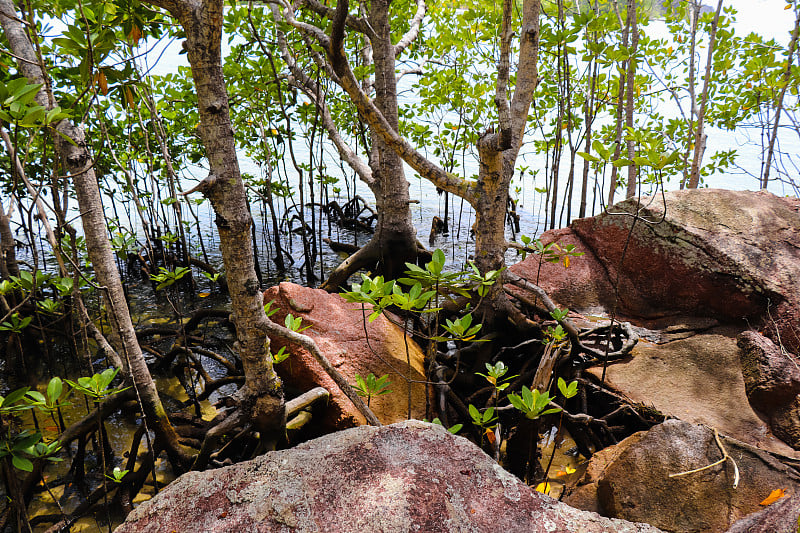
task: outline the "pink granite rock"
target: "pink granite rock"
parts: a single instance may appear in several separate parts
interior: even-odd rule
[[[182,533],[249,532],[466,532],[523,531],[531,533],[558,532],[658,532],[651,526],[601,517],[595,513],[577,510],[533,490],[504,470],[470,441],[450,434],[441,427],[415,420],[379,428],[364,426],[328,435],[287,450],[267,453],[255,460],[211,471],[187,473],[131,513],[116,533],[178,531]]]

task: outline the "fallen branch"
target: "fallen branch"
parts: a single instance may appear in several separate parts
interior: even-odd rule
[[[678,477],[700,472],[714,467],[726,461],[730,461],[734,468],[734,474],[733,489],[737,488],[740,480],[740,476],[738,466],[733,458],[728,453],[721,442],[717,429],[711,428],[713,432],[716,443],[723,455],[721,459],[703,467],[678,473],[669,474],[669,478]]]
[[[301,411],[306,409],[318,401],[323,399],[327,400],[330,396],[330,393],[322,387],[316,387],[285,403],[285,410],[287,419],[289,419]]]
[[[382,424],[371,410],[354,391],[351,385],[347,381],[342,374],[338,372],[321,352],[315,342],[311,337],[292,331],[273,322],[267,318],[267,319],[259,324],[262,330],[269,334],[290,341],[306,349],[314,358],[339,387],[342,391],[365,418],[370,425],[377,426],[381,426]]]

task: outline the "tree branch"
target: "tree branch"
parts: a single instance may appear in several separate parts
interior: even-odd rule
[[[306,6],[312,11],[326,18],[331,19],[333,18],[336,10],[323,4],[316,0],[302,0],[301,6]],[[348,14],[345,22],[347,27],[354,30],[367,35],[372,33],[370,26],[364,19],[357,17]]]
[[[305,95],[313,102],[319,111],[322,119],[322,123],[330,140],[334,143],[341,158],[358,174],[360,179],[371,187],[375,182],[371,168],[365,163],[342,137],[331,115],[324,96],[320,98],[316,97],[323,93],[319,83],[306,74],[298,65],[296,60],[289,50],[285,34],[278,29],[277,42],[282,58],[289,68],[293,78],[288,81],[302,90]],[[317,58],[318,54],[314,54],[314,58],[320,68],[324,68],[334,79],[338,84],[338,79],[323,58]],[[273,19],[277,22],[280,16],[277,7],[271,4]]]
[[[522,21],[520,37],[520,47],[514,93],[510,107],[510,113],[512,124],[512,150],[505,153],[506,165],[513,164],[520,150],[526,126],[529,111],[538,82],[538,52],[540,35],[539,20],[541,7],[539,0],[525,0],[522,9]]]
[[[164,9],[174,16],[175,18],[180,20],[183,14],[200,9],[201,4],[201,0],[144,0],[144,3]]]
[[[470,202],[474,202],[474,185],[469,182],[449,173],[424,157],[394,130],[374,103],[361,89],[344,53],[343,44],[346,15],[349,4],[346,0],[342,0],[337,6],[337,13],[334,19],[330,37],[319,37],[319,30],[315,28],[310,34],[315,36],[327,52],[332,68],[340,80],[342,88],[346,91],[371,129],[408,164],[421,175],[439,187],[463,198]],[[297,22],[289,11],[283,11],[284,20],[292,26],[305,32],[307,25]]]
[[[296,20],[293,15],[293,8],[283,0],[270,0],[270,3],[277,4],[281,7],[281,17],[290,25],[308,35],[313,36],[324,48],[328,48],[330,40],[326,34],[320,29],[313,25],[301,22]]]
[[[411,20],[409,29],[395,46],[395,57],[399,56],[414,40],[418,37],[422,21],[427,11],[427,7],[424,0],[417,0],[417,10],[412,20]]]

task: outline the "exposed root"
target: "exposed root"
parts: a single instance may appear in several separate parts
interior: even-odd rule
[[[379,230],[375,233],[370,241],[353,253],[335,268],[320,288],[329,292],[335,292],[341,289],[347,282],[351,275],[360,270],[374,270],[375,264],[379,266],[378,271],[388,278],[400,277],[406,268],[405,263],[415,261],[420,257],[427,257],[431,255],[417,239],[410,240],[399,237],[394,239],[387,236]],[[333,241],[326,240],[330,246],[334,246]]]
[[[334,241],[328,238],[322,238],[323,242],[327,244],[333,251],[339,253],[343,253],[351,255],[357,252],[360,248],[359,246],[351,244],[338,241]]]
[[[374,209],[360,196],[356,195],[353,199],[340,206],[335,200],[321,206],[329,219],[343,227],[368,232],[373,232],[372,224],[377,220],[378,216]]]
[[[571,356],[577,360],[581,367],[591,366],[599,362],[607,362],[624,358],[629,354],[638,341],[638,336],[629,323],[618,322],[613,326],[624,340],[619,348],[613,350],[591,347],[582,340],[604,330],[609,331],[609,326],[601,326],[585,332],[581,332],[568,316],[558,320],[569,337],[572,347]],[[558,308],[542,288],[519,276],[508,271],[504,271],[504,279],[509,283],[534,293],[541,302],[548,314]],[[513,296],[534,306],[536,302],[527,302],[524,296],[517,295]]]
[[[732,463],[734,470],[734,478],[732,486],[735,490],[737,488],[740,480],[740,475],[737,463],[735,461],[728,453],[721,441],[717,429],[712,428],[714,435],[715,441],[723,456],[722,458],[712,463],[702,467],[687,471],[669,474],[669,478],[679,477],[696,473],[712,468],[726,461],[730,461]]]
[[[247,421],[242,410],[237,408],[227,415],[222,421],[207,432],[201,448],[192,465],[191,470],[201,470],[205,469],[218,442],[225,434],[229,433],[243,425]]]
[[[379,261],[379,248],[376,243],[376,239],[373,239],[343,261],[330,273],[328,279],[319,287],[329,292],[335,292],[341,289],[346,283],[350,276],[359,270],[370,267]]]

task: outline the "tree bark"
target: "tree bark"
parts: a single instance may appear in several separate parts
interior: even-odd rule
[[[706,66],[703,87],[700,99],[700,103],[694,135],[694,151],[689,181],[687,188],[695,189],[699,186],[701,165],[706,146],[707,135],[704,130],[704,125],[709,91],[711,80],[713,56],[719,19],[722,7],[723,0],[719,0],[710,31]]]
[[[415,262],[419,248],[409,206],[409,185],[405,177],[402,159],[374,130],[370,129],[371,155],[368,167],[346,143],[333,122],[323,97],[319,97],[318,83],[300,69],[290,51],[283,34],[279,32],[278,40],[284,60],[292,71],[295,82],[315,104],[322,117],[322,123],[341,156],[370,188],[376,199],[378,217],[375,231],[369,242],[339,265],[320,288],[330,291],[338,290],[356,270],[378,263],[377,273],[394,280],[406,271],[405,262]],[[374,89],[374,104],[394,130],[398,130],[399,120],[397,93],[396,54],[406,48],[418,35],[419,25],[426,11],[425,2],[418,0],[418,8],[409,31],[393,46],[389,14],[390,0],[379,0],[370,4],[367,19],[347,15],[347,26],[365,34],[370,41],[368,60],[372,61],[375,71],[373,79],[364,83],[362,90]],[[325,17],[331,18],[336,11],[314,2],[304,2],[307,8]],[[273,3],[273,15],[277,22],[281,17],[280,11]],[[334,73],[333,81],[340,82]]]
[[[776,108],[775,115],[769,139],[766,162],[765,162],[761,185],[761,189],[767,189],[769,182],[769,178],[775,146],[785,94],[790,84],[792,73],[792,61],[796,50],[800,28],[800,10],[795,3],[795,8],[797,17],[795,22],[787,52],[786,67],[781,78],[781,88],[775,106]]]
[[[476,211],[475,263],[482,274],[505,268],[505,253],[507,246],[505,235],[505,217],[509,194],[509,187],[526,128],[528,115],[538,81],[539,16],[540,0],[527,0],[522,4],[520,39],[514,95],[506,112],[504,103],[497,103],[501,130],[494,142],[486,134],[478,141],[479,163],[479,177],[476,190],[469,201]],[[505,96],[510,74],[507,66],[510,62],[511,17],[512,1],[506,0],[504,4],[503,28],[501,32],[501,56],[498,71],[498,90],[495,99],[496,103]],[[503,289],[502,281],[499,277],[482,304],[486,321],[490,323],[508,319],[509,303]],[[509,132],[503,127],[506,120],[509,124]]]
[[[395,279],[406,271],[405,262],[415,260],[417,248],[416,235],[409,207],[409,185],[404,173],[402,160],[396,152],[391,149],[379,135],[371,131],[374,158],[369,162],[378,185],[376,194],[378,217],[376,233],[372,240],[376,240],[383,275],[389,279]],[[398,130],[399,124],[395,60],[395,47],[391,40],[391,28],[389,20],[389,5],[392,0],[373,0],[370,5],[369,22],[374,31],[370,39],[372,47],[375,72],[374,80],[375,100],[376,105],[393,129]]]
[[[284,401],[282,384],[273,368],[269,352],[269,339],[261,327],[268,320],[263,309],[262,294],[255,272],[251,234],[252,220],[238,162],[229,111],[229,102],[222,69],[221,42],[223,11],[223,0],[147,0],[151,4],[166,9],[182,26],[186,35],[186,49],[197,94],[200,119],[199,130],[211,171],[197,188],[210,200],[215,213],[221,249],[237,332],[237,350],[243,364],[245,383],[236,396],[240,408],[262,435],[277,435],[285,425]]]
[[[10,223],[10,214],[13,204],[9,201],[9,213],[4,210],[2,201],[0,201],[0,279],[6,280],[11,276],[19,276],[19,270],[15,252],[15,241]]]
[[[378,262],[378,272],[388,279],[395,279],[401,276],[406,269],[405,263],[416,261],[418,249],[415,228],[411,219],[409,185],[405,177],[402,159],[374,130],[370,130],[372,153],[369,164],[371,179],[368,183],[375,196],[378,216],[375,233],[367,244],[333,271],[321,288],[331,291],[338,289],[355,270],[371,262]],[[371,3],[368,17],[369,25],[373,31],[369,32],[375,74],[372,86],[375,92],[374,103],[395,131],[399,126],[399,118],[396,83],[396,48],[392,42],[388,0],[379,0]]]

